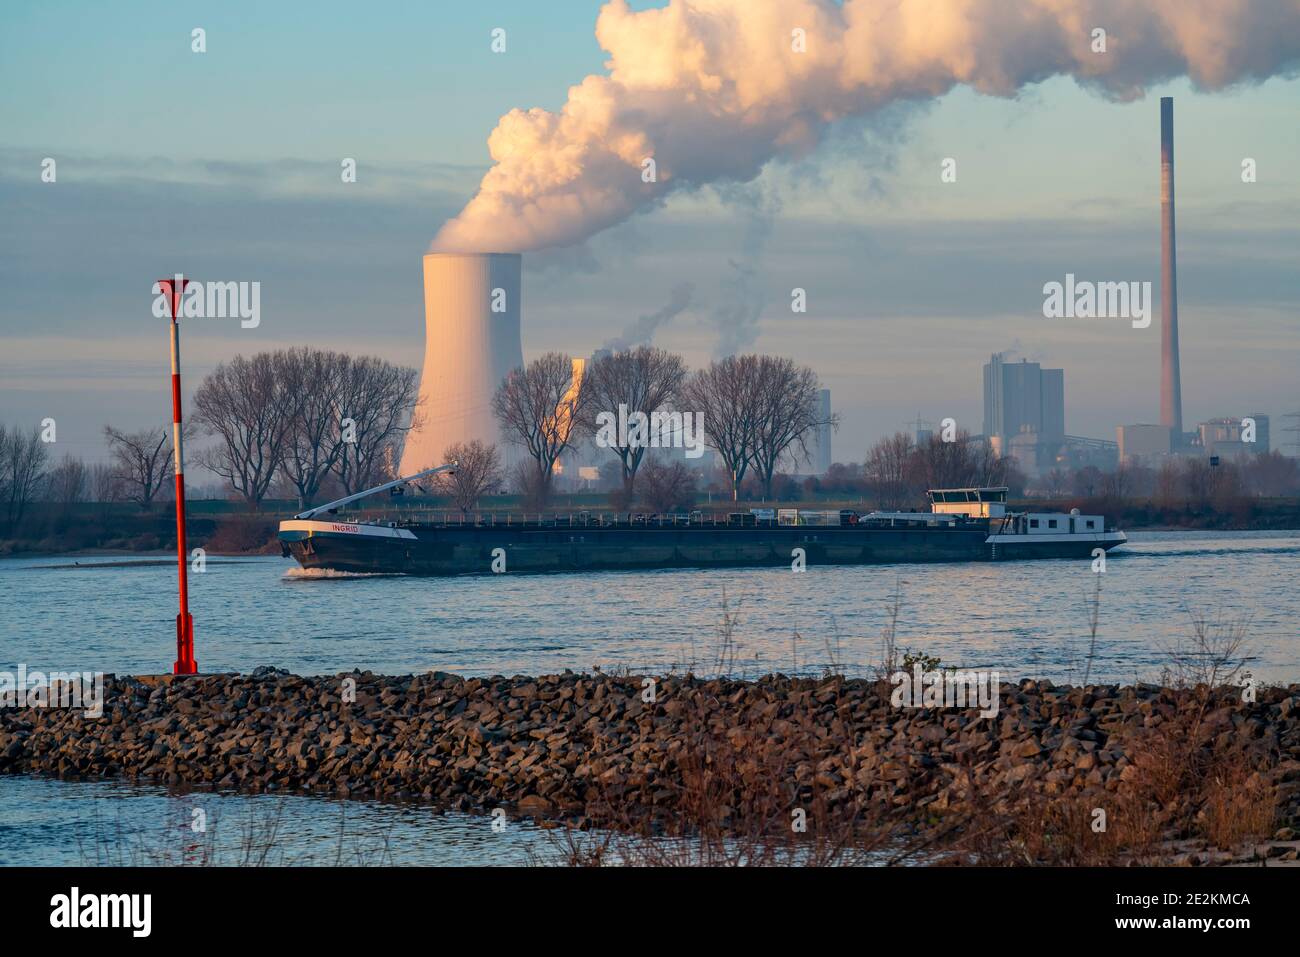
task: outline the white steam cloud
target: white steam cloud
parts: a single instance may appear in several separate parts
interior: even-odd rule
[[[608,55],[608,75],[592,75],[570,89],[562,111],[514,110],[502,117],[487,141],[494,164],[466,209],[442,228],[432,244],[434,251],[523,251],[578,242],[681,189],[716,181],[749,181],[773,157],[803,154],[816,145],[828,125],[841,118],[872,111],[897,100],[934,98],[963,83],[985,94],[1011,96],[1027,84],[1066,74],[1114,99],[1135,99],[1151,84],[1186,74],[1201,88],[1213,89],[1294,71],[1300,59],[1300,0],[843,0],[673,0],[664,8],[634,12],[624,0],[612,0],[599,12],[595,36]],[[643,162],[655,160],[655,182],[643,182]],[[1105,30],[1105,52],[1094,52],[1096,28]]]

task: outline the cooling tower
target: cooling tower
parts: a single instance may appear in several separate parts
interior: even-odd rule
[[[508,372],[523,365],[520,328],[521,258],[520,254],[429,254],[423,260],[426,343],[420,390],[422,427],[408,436],[400,470],[404,476],[444,462],[445,450],[452,444],[477,439],[498,446],[503,462],[512,459],[492,411],[492,396]]]
[[[1176,278],[1174,146],[1173,137],[1173,97],[1161,97],[1161,237],[1162,255],[1161,278],[1162,322],[1161,425],[1171,429],[1172,440],[1177,447],[1182,441],[1182,424]]]

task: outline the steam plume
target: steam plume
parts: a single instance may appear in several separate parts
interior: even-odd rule
[[[652,313],[642,315],[620,333],[617,337],[607,340],[602,344],[601,348],[617,351],[624,350],[652,342],[654,335],[658,328],[685,310],[690,304],[693,293],[693,285],[688,282],[677,284],[673,289],[669,302],[662,308]]]
[[[597,16],[596,37],[609,56],[606,75],[590,75],[571,89],[561,112],[515,109],[501,118],[487,142],[494,164],[466,209],[444,226],[433,242],[434,251],[523,251],[578,242],[683,188],[716,181],[749,181],[772,157],[802,154],[816,145],[828,125],[841,118],[873,111],[897,100],[934,98],[963,83],[985,94],[1012,96],[1025,85],[1067,74],[1115,99],[1136,99],[1148,85],[1186,74],[1207,90],[1294,71],[1300,56],[1300,0],[853,0],[673,0],[664,8],[632,12],[624,0],[610,0]],[[643,160],[655,159],[656,182],[642,182]],[[1106,30],[1106,52],[1093,52],[1093,30]],[[804,30],[806,52],[795,52],[795,30]]]

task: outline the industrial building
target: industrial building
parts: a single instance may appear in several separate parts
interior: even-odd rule
[[[1173,449],[1171,428],[1162,424],[1134,424],[1118,426],[1116,430],[1119,449],[1119,459],[1122,464],[1135,464],[1142,461],[1148,461],[1170,455]]]
[[[1053,466],[1066,438],[1064,416],[1064,374],[1062,369],[1044,369],[1036,361],[1007,362],[1001,354],[994,354],[983,368],[984,400],[984,434],[998,454],[1015,458],[1023,471],[1032,476]]]
[[[1204,454],[1224,458],[1235,458],[1251,454],[1266,454],[1270,451],[1269,416],[1260,412],[1253,412],[1248,417],[1254,424],[1253,438],[1250,442],[1244,417],[1222,417],[1199,423],[1197,430],[1200,447]]]

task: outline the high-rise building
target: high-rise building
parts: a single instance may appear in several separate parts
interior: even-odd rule
[[[984,383],[984,435],[1005,445],[1011,437],[1027,432],[1036,433],[1045,442],[1059,443],[1064,440],[1064,379],[1062,369],[1042,369],[1038,363],[1025,361],[1007,363],[1000,354],[994,354],[983,369]]]
[[[1044,440],[1051,442],[1062,442],[1065,437],[1064,376],[1063,369],[1041,369],[1040,389],[1042,424],[1041,432]]]

